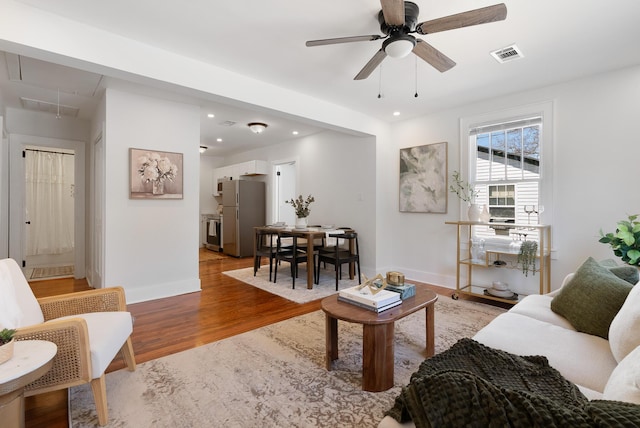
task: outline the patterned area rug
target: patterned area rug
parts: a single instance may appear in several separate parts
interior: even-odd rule
[[[110,427],[239,427],[376,427],[384,412],[392,406],[394,399],[424,358],[425,334],[425,317],[422,311],[404,318],[396,323],[395,368],[395,386],[388,391],[377,393],[366,392],[361,390],[362,348],[362,326],[339,321],[339,357],[330,372],[325,370],[325,319],[321,310],[311,313],[193,349],[138,365],[136,372],[121,370],[106,375]],[[504,310],[493,306],[439,296],[435,311],[436,352],[443,352],[460,338],[471,336]],[[97,427],[97,417],[90,387],[85,385],[70,389],[72,427],[77,428]]]
[[[299,264],[299,271],[295,289],[292,288],[292,280],[288,264],[284,266],[279,267],[278,272],[277,283],[269,282],[269,267],[263,265],[254,278],[253,273],[253,267],[224,272],[223,274],[230,276],[243,282],[271,293],[298,303],[304,303],[326,297],[332,294],[336,293],[335,284],[335,274],[333,270],[329,269],[321,269],[320,279],[319,284],[314,284],[311,290],[307,289],[306,277],[307,273],[305,264]],[[348,277],[348,272],[343,272],[343,279],[339,281],[339,290],[357,285],[358,279],[350,280]]]
[[[40,267],[34,268],[30,276],[30,279],[35,279],[56,277],[69,276],[73,276],[74,272],[74,265],[68,266],[46,267]]]

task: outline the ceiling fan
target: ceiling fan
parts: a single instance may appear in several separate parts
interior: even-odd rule
[[[421,39],[415,37],[410,33],[417,33],[423,35],[502,20],[506,19],[507,11],[506,7],[503,3],[418,23],[419,7],[414,2],[399,0],[380,0],[382,8],[378,15],[381,31],[386,35],[366,35],[306,41],[307,47],[364,41],[371,41],[383,39],[382,47],[369,61],[355,77],[354,80],[366,79],[379,64],[388,56],[399,58],[405,57],[412,52],[442,73],[450,69],[457,64],[441,52]]]

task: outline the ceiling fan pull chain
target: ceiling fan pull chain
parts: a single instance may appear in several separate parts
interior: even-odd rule
[[[418,65],[417,60],[417,56],[414,56],[415,66],[415,92],[414,97],[417,98],[418,96],[418,76],[417,71]]]
[[[382,71],[382,65],[380,65],[379,70],[379,89],[377,98],[379,99],[382,98],[381,89]]]

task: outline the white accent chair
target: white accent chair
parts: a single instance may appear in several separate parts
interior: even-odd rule
[[[58,349],[51,370],[42,377],[25,388],[25,396],[63,389],[90,382],[95,401],[99,424],[106,425],[108,421],[108,414],[105,379],[105,371],[120,350],[129,371],[134,371],[136,366],[131,339],[133,324],[132,316],[126,309],[124,290],[120,287],[92,290],[36,299],[21,269],[13,259],[2,259],[0,263],[0,329],[7,328],[17,329],[16,340],[47,340],[55,343]]]

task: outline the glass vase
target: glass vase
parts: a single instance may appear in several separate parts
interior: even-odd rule
[[[152,191],[153,195],[163,195],[164,193],[164,181],[158,180],[154,180],[153,182]]]

